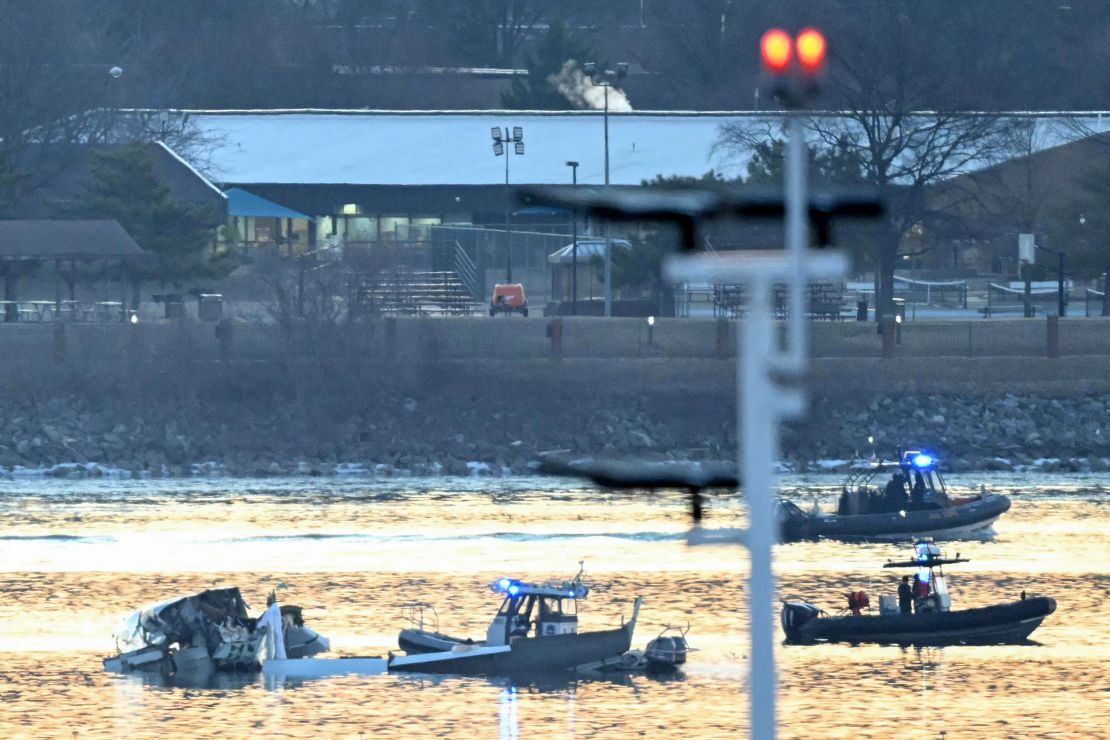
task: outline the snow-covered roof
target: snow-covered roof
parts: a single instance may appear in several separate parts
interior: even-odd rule
[[[523,127],[525,155],[511,155],[509,179],[512,184],[570,184],[572,172],[566,161],[578,161],[578,183],[595,185],[604,183],[604,115],[595,111],[550,114],[510,112],[255,112],[191,112],[189,121],[217,146],[210,155],[215,179],[226,184],[489,185],[505,183],[505,156],[493,155],[491,126]],[[741,171],[734,158],[714,152],[721,124],[737,117],[723,114],[663,114],[609,113],[610,182],[616,185],[637,185],[659,174],[701,176],[710,169]]]
[[[569,184],[572,175],[566,161],[578,161],[578,183],[595,185],[604,183],[604,120],[601,111],[546,112],[496,111],[416,111],[250,110],[246,111],[187,111],[190,124],[215,148],[208,154],[213,178],[227,186],[257,184],[350,185],[496,185],[505,183],[505,156],[494,156],[490,127],[523,127],[525,155],[509,155],[511,185]],[[610,183],[617,185],[637,185],[658,175],[699,177],[711,169],[732,176],[743,173],[746,160],[717,146],[723,124],[741,122],[753,128],[775,127],[781,118],[773,113],[609,112]],[[1037,149],[1065,142],[1059,122],[1077,115],[1097,132],[1103,130],[1102,112],[1013,112],[1004,115],[1035,119],[1046,131]]]

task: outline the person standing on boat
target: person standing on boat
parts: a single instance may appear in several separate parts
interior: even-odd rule
[[[911,614],[913,606],[913,594],[912,589],[909,584],[909,576],[903,575],[898,588],[898,596],[900,612],[903,614]]]
[[[914,600],[915,613],[921,613],[926,610],[926,600],[929,597],[931,589],[926,575],[926,581],[919,577],[915,577],[912,589]]]
[[[920,471],[915,471],[915,482],[912,488],[912,504],[915,509],[924,509],[926,488],[924,477]]]
[[[898,511],[904,508],[907,500],[907,496],[905,491],[904,478],[901,472],[896,472],[886,486],[884,490],[884,509],[891,512]]]

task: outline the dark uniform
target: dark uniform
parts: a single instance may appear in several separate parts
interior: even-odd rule
[[[898,590],[899,607],[902,614],[912,614],[913,596],[912,590],[908,582],[908,576],[903,576],[900,584]]]

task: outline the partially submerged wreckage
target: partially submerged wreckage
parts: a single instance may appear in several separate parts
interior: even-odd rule
[[[135,611],[120,622],[114,633],[118,654],[104,659],[104,669],[114,672],[149,671],[169,674],[187,671],[233,670],[258,670],[265,659],[272,658],[301,658],[327,651],[330,646],[327,639],[304,625],[301,607],[291,605],[278,605],[272,592],[268,609],[258,618],[251,618],[238,587],[207,590],[164,602]]]

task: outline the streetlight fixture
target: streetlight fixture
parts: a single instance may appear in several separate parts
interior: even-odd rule
[[[111,143],[112,135],[119,121],[120,98],[118,83],[113,83],[125,73],[122,67],[115,65],[106,70],[110,79],[104,81],[104,104],[111,104],[100,110],[104,111],[101,117],[103,121],[99,124],[103,129],[100,133],[105,143]],[[98,133],[94,131],[89,133],[88,138],[90,144]],[[113,86],[117,89],[108,89]]]
[[[588,62],[583,65],[583,71],[594,86],[602,86],[604,90],[603,120],[604,124],[604,185],[608,189],[610,182],[609,153],[609,128],[608,123],[609,101],[609,88],[627,76],[629,65],[623,62],[617,63],[614,70],[598,70],[596,63]],[[604,249],[604,315],[609,318],[612,314],[612,257],[608,222],[603,225]]]
[[[575,208],[572,212],[572,315],[577,315],[577,211]],[[567,161],[566,166],[572,168],[572,186],[576,186],[577,182],[577,169],[579,165],[578,161]]]
[[[505,206],[506,256],[506,283],[512,283],[511,248],[510,204],[509,183],[509,162],[511,154],[524,155],[523,129],[519,126],[512,127],[511,134],[508,126],[504,127],[491,127],[492,146],[495,156],[505,156]],[[512,151],[508,150],[511,145]]]

